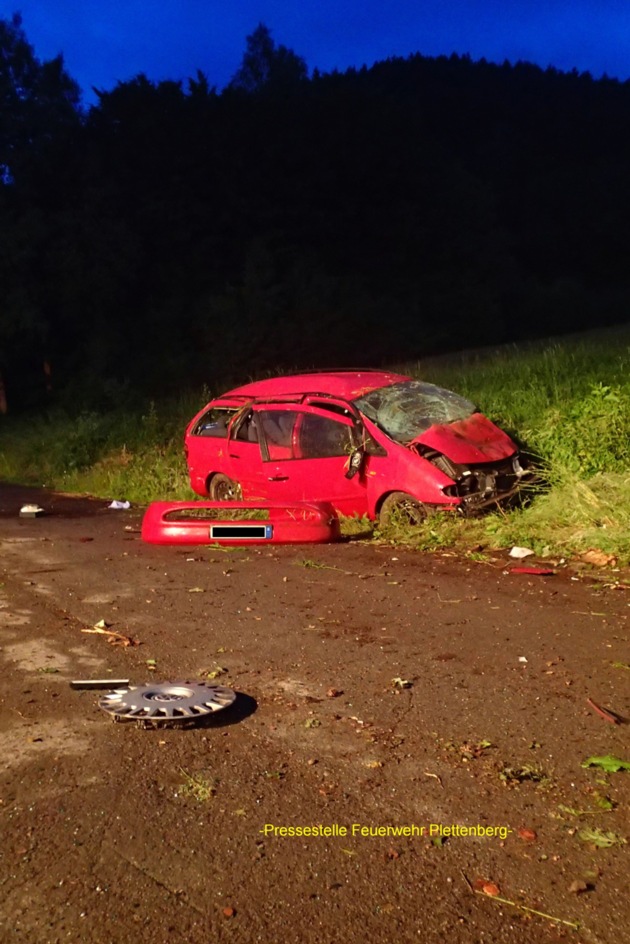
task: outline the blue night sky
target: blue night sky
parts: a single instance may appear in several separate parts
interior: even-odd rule
[[[221,0],[7,0],[0,0],[0,17],[8,18],[14,12],[22,12],[24,30],[38,57],[45,60],[62,51],[69,74],[82,86],[86,102],[94,101],[91,86],[106,90],[142,71],[152,80],[188,78],[199,69],[220,89],[238,69],[247,37],[262,20],[271,30],[273,38],[305,58],[310,69],[331,70],[372,63],[394,55],[406,56],[417,51],[428,56],[456,53],[497,62],[524,60],[568,71],[575,68],[598,77],[604,74],[624,80],[630,77],[630,4],[625,0]]]

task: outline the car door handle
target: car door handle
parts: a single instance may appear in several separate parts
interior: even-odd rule
[[[272,476],[268,478],[268,481],[284,481],[288,480],[289,476],[285,475],[275,475],[277,476]]]

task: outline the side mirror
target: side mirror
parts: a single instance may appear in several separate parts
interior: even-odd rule
[[[362,470],[365,457],[365,453],[363,449],[356,449],[350,456],[347,472],[345,474],[345,478],[350,479]]]

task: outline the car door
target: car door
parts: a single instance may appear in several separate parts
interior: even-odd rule
[[[226,444],[225,471],[232,480],[240,485],[244,500],[266,500],[268,496],[265,482],[260,442],[259,423],[250,404],[234,418],[229,428]]]
[[[256,409],[264,441],[262,445],[263,466],[270,500],[287,501],[329,501],[343,514],[364,514],[368,508],[364,475],[358,474],[349,479],[346,474],[351,453],[359,446],[361,439],[359,431],[353,418],[334,414],[329,410],[313,406],[296,406],[266,405]]]

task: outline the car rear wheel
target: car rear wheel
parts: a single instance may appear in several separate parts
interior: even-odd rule
[[[427,506],[410,495],[403,492],[393,492],[384,499],[379,514],[379,523],[382,528],[386,528],[398,525],[401,526],[418,525],[425,521],[429,512]]]
[[[210,499],[214,501],[240,501],[242,496],[241,489],[239,484],[223,474],[217,473],[211,478],[208,491]]]

